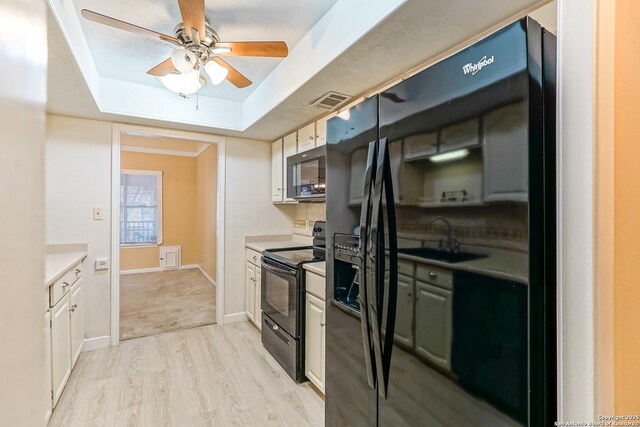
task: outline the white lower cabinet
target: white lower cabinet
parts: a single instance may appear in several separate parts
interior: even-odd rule
[[[306,295],[305,342],[305,373],[308,379],[323,393],[325,392],[324,384],[325,380],[325,302],[307,291]]]
[[[83,331],[82,298],[82,281],[80,278],[72,287],[70,293],[70,328],[72,368],[74,367],[80,355],[84,339]]]
[[[70,307],[70,296],[68,292],[61,298],[51,310],[51,332],[52,374],[53,408],[56,405],[71,373],[71,338],[70,317],[69,313]]]
[[[261,329],[261,253],[247,247],[246,252],[246,298],[245,305],[247,318],[259,329]]]
[[[43,324],[44,328],[45,344],[45,390],[45,400],[47,403],[45,410],[45,424],[50,419],[52,412],[52,399],[53,395],[52,388],[52,354],[51,343],[52,345],[51,336],[51,312],[47,311],[45,315]]]
[[[415,347],[418,354],[447,370],[451,370],[452,321],[452,291],[428,284],[416,280],[416,320]]]

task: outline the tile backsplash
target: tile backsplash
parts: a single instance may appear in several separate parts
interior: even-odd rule
[[[314,222],[317,221],[326,221],[326,203],[300,203],[292,205],[280,205],[282,210],[291,220],[293,224],[295,234],[311,236]]]

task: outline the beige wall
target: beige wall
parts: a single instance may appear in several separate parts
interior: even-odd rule
[[[614,165],[614,302],[613,311],[614,315],[615,401],[615,414],[640,414],[640,281],[638,277],[638,262],[640,258],[640,167],[640,144],[637,139],[640,132],[640,79],[637,74],[640,67],[639,47],[640,43],[640,32],[637,25],[640,20],[640,2],[636,0],[617,0],[616,4],[614,122]]]
[[[45,290],[43,284],[44,267],[43,170],[43,153],[45,126],[46,77],[46,3],[40,0],[3,2],[0,35],[0,65],[3,70],[0,85],[0,190],[3,204],[0,214],[0,269],[2,273],[0,307],[0,424],[4,426],[27,427],[44,425],[46,390],[44,343]],[[29,27],[29,37],[11,29],[16,27]]]
[[[181,246],[182,265],[197,264],[196,221],[196,195],[197,191],[196,178],[196,158],[191,157],[144,153],[128,152],[122,151],[121,156],[121,169],[159,171],[163,171],[162,184],[162,228],[163,242],[161,246]],[[120,267],[121,271],[159,267],[159,245],[149,247],[123,247],[120,252]]]
[[[216,266],[217,259],[216,246],[216,236],[217,218],[218,154],[217,146],[211,145],[196,158],[196,184],[197,188],[196,199],[196,262],[212,280],[217,281]]]

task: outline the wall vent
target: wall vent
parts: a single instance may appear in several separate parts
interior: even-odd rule
[[[331,110],[345,103],[345,102],[352,97],[349,95],[343,94],[336,92],[330,91],[325,94],[311,104],[312,107],[314,107],[326,110]]]

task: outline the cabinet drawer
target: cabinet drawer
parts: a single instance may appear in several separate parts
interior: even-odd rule
[[[325,301],[325,284],[326,282],[325,277],[306,271],[306,291],[315,296],[319,298],[323,301]]]
[[[398,273],[406,276],[413,277],[414,275],[414,263],[411,261],[400,259],[398,259]]]
[[[71,286],[82,276],[81,263],[78,263],[70,269],[59,279],[50,286],[50,300],[49,302],[51,307],[55,306],[58,301],[69,291]]]
[[[421,281],[446,289],[452,290],[452,271],[442,268],[427,264],[417,264],[416,278]]]
[[[246,251],[246,261],[247,261],[257,266],[261,266],[261,256],[262,256],[261,252],[256,251],[252,249],[247,248]]]

